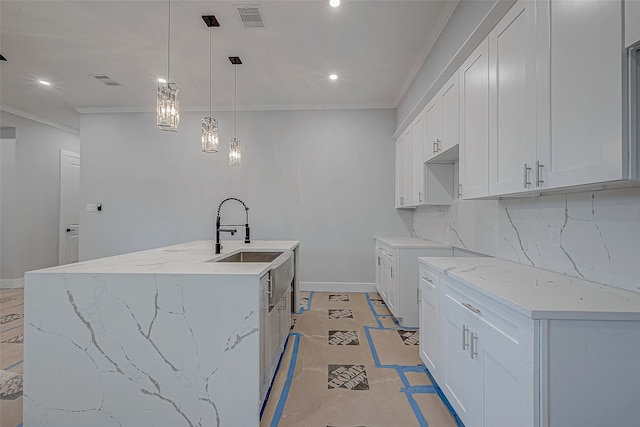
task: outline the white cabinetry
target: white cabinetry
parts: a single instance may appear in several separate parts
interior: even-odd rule
[[[640,413],[637,409],[640,372],[637,368],[637,355],[640,351],[640,295],[499,259],[465,257],[461,258],[420,258],[420,275],[432,280],[435,286],[421,279],[420,356],[466,427],[549,427],[618,425],[623,426],[640,426]]]
[[[409,327],[419,327],[419,296],[418,291],[419,283],[417,258],[423,256],[452,256],[453,250],[451,246],[441,245],[415,238],[408,238],[388,239],[376,237],[376,288],[391,312],[402,326]]]
[[[463,198],[473,198],[488,196],[488,143],[489,137],[488,120],[489,93],[488,42],[486,38],[476,49],[463,64],[459,70],[460,90],[460,173],[461,194]]]
[[[533,327],[533,320],[486,300],[471,289],[453,281],[446,281],[444,316],[444,359],[446,363],[443,382],[446,393],[452,398],[450,402],[466,425],[491,427],[534,426],[534,412]]]
[[[425,109],[427,117],[427,137],[424,146],[424,160],[429,161],[438,156],[443,155],[448,151],[459,144],[459,110],[458,72],[456,72],[446,83],[432,100]]]
[[[396,142],[396,208],[415,207],[413,200],[413,186],[414,182],[413,173],[413,128],[409,127]]]
[[[488,37],[489,47],[490,91],[489,113],[490,127],[489,152],[489,193],[493,195],[521,192],[535,187],[531,180],[536,171],[536,105],[536,2],[528,0],[520,0],[512,7],[491,32]]]
[[[436,381],[440,381],[441,375],[440,364],[441,356],[440,333],[440,275],[436,272],[421,263],[420,268],[420,280],[419,284],[420,296],[419,326],[420,330],[420,341],[419,346],[420,356],[431,374]]]
[[[412,158],[413,160],[413,195],[412,200],[416,205],[420,205],[426,203],[425,196],[425,170],[423,148],[427,130],[426,115],[421,112],[416,118],[412,124],[413,150]]]

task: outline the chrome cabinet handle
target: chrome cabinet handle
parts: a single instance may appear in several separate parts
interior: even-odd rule
[[[435,140],[433,141],[432,142],[433,149],[432,150],[434,154],[437,152],[436,146],[436,142]]]
[[[477,343],[478,337],[476,333],[471,333],[471,340],[470,353],[471,359],[475,359],[478,354],[477,347]]]
[[[463,325],[462,332],[462,350],[466,350],[469,346],[469,345],[467,342],[467,336],[469,332],[469,328],[465,325]]]
[[[440,145],[441,141],[440,139],[436,139],[436,146],[437,152],[441,151],[441,149]]]
[[[267,292],[270,299],[272,296],[272,279],[271,274],[268,279],[268,292]]]
[[[541,179],[541,168],[545,166],[542,164],[541,164],[537,159],[535,163],[536,173],[536,187],[540,187],[543,182],[544,184],[544,180]]]
[[[378,256],[377,259],[377,264],[379,267],[380,263],[380,256]]]
[[[420,202],[424,201],[422,199],[422,192],[419,192],[419,202]]]
[[[390,267],[390,276],[391,278],[395,277],[393,275],[393,267]]]
[[[462,196],[462,184],[458,184],[458,197],[461,198]]]
[[[528,184],[529,186],[531,183],[529,180],[529,173],[531,170],[530,166],[529,168],[527,164],[528,163],[524,163],[524,188],[528,188]]]
[[[461,303],[464,307],[473,312],[476,314],[480,314],[481,313],[480,309],[479,309],[468,303],[462,302],[464,303]]]

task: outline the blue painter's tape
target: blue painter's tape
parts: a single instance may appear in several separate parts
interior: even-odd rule
[[[296,314],[301,314],[305,311],[309,311],[310,309],[311,304],[313,296],[315,291],[310,291],[310,292],[306,307],[300,307]]]
[[[23,360],[19,360],[21,361],[16,362],[13,364],[5,368],[2,368],[2,370],[6,370],[7,371],[23,363]]]
[[[273,417],[270,426],[273,427],[277,427],[282,416],[283,410],[287,400],[293,378],[297,361],[299,344],[301,334],[297,332],[294,332],[289,335],[294,337],[294,342],[291,360],[285,383]]]

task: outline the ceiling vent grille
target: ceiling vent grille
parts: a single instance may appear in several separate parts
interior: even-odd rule
[[[260,29],[265,28],[265,25],[262,16],[260,5],[254,4],[250,5],[235,5],[234,4],[245,29]]]
[[[94,78],[98,81],[108,86],[121,86],[120,84],[109,77],[105,75],[99,74],[97,75],[89,75]]]

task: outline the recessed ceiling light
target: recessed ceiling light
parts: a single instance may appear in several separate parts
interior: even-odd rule
[[[339,77],[335,74],[331,74],[329,77],[330,80],[337,80],[338,78]]]
[[[167,81],[166,80],[162,78],[158,78],[157,81],[160,83],[167,83]]]
[[[341,2],[339,1],[341,0],[330,0],[329,2],[330,6],[334,7],[334,8],[339,6]]]
[[[41,85],[50,86],[51,84],[52,83],[43,80],[39,80],[39,83],[43,84]]]

